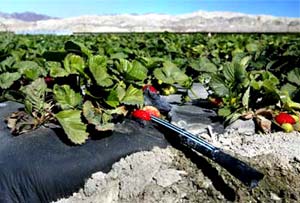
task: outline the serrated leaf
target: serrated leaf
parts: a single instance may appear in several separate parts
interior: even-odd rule
[[[163,67],[161,68],[156,68],[153,73],[156,78],[156,79],[161,80],[165,83],[168,84],[172,84],[177,83],[181,85],[182,85],[187,81],[189,80],[189,77],[182,71],[173,63],[169,61],[167,61],[163,63]]]
[[[84,74],[85,63],[82,57],[74,54],[68,54],[64,60],[63,65],[64,63],[64,69],[68,72],[66,73],[73,74],[77,74],[81,73]]]
[[[300,86],[300,68],[296,68],[294,69],[288,73],[287,77],[288,81],[297,85]]]
[[[34,111],[41,112],[44,108],[46,104],[45,100],[45,96],[47,88],[47,86],[43,78],[38,78],[30,84],[26,86],[24,86],[21,90],[26,96],[24,101],[27,112],[31,113]]]
[[[83,43],[72,41],[70,40],[65,43],[65,47],[64,47],[66,51],[73,53],[79,54],[82,53],[89,57],[93,54],[92,53]]]
[[[193,68],[195,70],[200,72],[213,73],[217,72],[217,70],[218,70],[216,65],[209,60],[209,59],[203,57],[201,58],[199,59],[201,60],[193,60],[190,64],[191,68]]]
[[[125,59],[119,59],[119,63],[117,65],[117,70],[121,73],[123,74],[128,72],[131,71],[132,67],[132,66],[131,62]]]
[[[50,76],[54,78],[59,77],[65,77],[69,75],[69,74],[66,70],[62,68],[60,63],[56,62],[47,62],[47,65],[50,72]]]
[[[86,101],[83,105],[83,114],[84,116],[87,120],[89,124],[97,125],[97,124],[101,123],[101,113],[102,113],[100,109],[96,109],[91,102],[92,101]]]
[[[243,68],[247,67],[250,62],[252,58],[251,56],[245,56],[247,57],[243,57],[240,62],[240,63]]]
[[[18,72],[25,76],[27,79],[34,80],[41,76],[45,76],[46,75],[46,71],[39,66],[36,62],[32,61],[19,61],[21,62],[17,62],[14,66],[14,68],[18,70]]]
[[[55,83],[53,90],[54,95],[55,99],[62,109],[65,109],[63,110],[74,108],[80,104],[81,104],[82,100],[80,93],[76,93],[69,85],[64,85],[60,86],[56,84]]]
[[[106,100],[105,101],[109,106],[110,104],[110,106],[115,108],[116,107],[120,104],[120,101],[118,97],[118,92],[115,90],[111,90]]]
[[[95,56],[91,56],[89,59],[89,68],[95,80],[99,86],[108,87],[114,84],[110,76],[107,72],[107,67],[106,69],[107,63],[107,58],[104,56],[97,55]]]
[[[148,72],[147,68],[143,66],[140,62],[136,61],[134,61],[132,62],[132,66],[131,70],[127,71],[126,75],[126,79],[131,80],[138,80],[142,81],[147,78],[147,72]]]
[[[87,120],[89,124],[93,124],[98,131],[104,131],[113,130],[114,126],[114,124],[110,122],[112,118],[111,114],[108,114],[106,111],[99,108],[94,107],[92,103],[90,101],[86,101],[83,106],[83,114]]]
[[[16,80],[20,79],[21,75],[21,74],[17,72],[13,73],[5,72],[0,75],[0,86],[2,89],[6,89],[10,87]]]
[[[231,62],[233,63],[229,63],[225,64],[223,71],[224,76],[227,81],[231,83],[241,83],[246,77],[246,73],[247,75],[245,68],[241,64],[236,62]]]
[[[126,91],[125,96],[122,98],[121,103],[131,105],[142,105],[144,102],[143,94],[142,90],[136,88],[131,85],[130,85]]]
[[[229,89],[226,85],[225,80],[224,78],[218,75],[212,75],[209,85],[214,92],[217,96],[222,97],[229,95]]]
[[[100,123],[101,123],[101,111],[100,109],[96,109],[93,105],[91,101],[88,101],[84,102],[82,110],[84,116],[90,125],[91,124],[96,125]]]
[[[297,93],[297,90],[299,90],[297,87],[289,83],[288,83],[284,85],[283,85],[280,90],[282,91],[280,92],[288,92],[288,93],[291,98],[296,91]]]
[[[63,111],[58,112],[60,113],[55,114],[55,116],[65,132],[69,139],[75,144],[83,144],[87,140],[89,135],[86,131],[87,127],[86,126],[81,120],[81,111],[77,110],[65,110]]]

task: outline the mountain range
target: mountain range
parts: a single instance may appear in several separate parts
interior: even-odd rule
[[[0,12],[0,31],[10,31],[18,33],[31,34],[45,33],[52,34],[66,32],[67,34],[76,32],[80,33],[85,32],[161,32],[165,31],[172,32],[260,32],[279,32],[283,33],[290,32],[300,32],[300,18],[277,17],[265,15],[250,15],[241,13],[227,12],[213,12],[200,11],[192,13],[178,15],[156,14],[125,14],[103,15],[89,15],[66,18],[57,18],[31,12],[15,13],[11,14]]]
[[[10,13],[0,12],[0,18],[10,19],[14,19],[29,22],[33,22],[41,20],[57,19],[58,18],[47,16],[48,15],[39,14],[32,12],[13,13]]]

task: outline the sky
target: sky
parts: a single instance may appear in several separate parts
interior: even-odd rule
[[[289,17],[300,17],[300,0],[0,0],[0,12],[4,12],[8,13],[29,11],[44,14],[55,17],[69,17],[83,15],[124,14],[141,14],[150,13],[173,14],[171,15],[189,13],[201,10],[204,11],[224,11],[239,12],[249,14],[260,14]]]

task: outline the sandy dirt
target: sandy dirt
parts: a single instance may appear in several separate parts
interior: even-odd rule
[[[256,134],[250,136],[232,132],[230,133],[215,135],[214,139],[210,140],[215,145],[234,155],[262,172],[265,176],[258,186],[251,190],[245,186],[218,165],[206,158],[188,149],[176,149],[172,147],[165,149],[155,148],[149,152],[139,152],[126,157],[113,165],[112,170],[107,174],[100,172],[93,174],[82,189],[69,198],[59,200],[58,203],[89,202],[103,202],[107,203],[112,202],[131,203],[146,202],[144,203],[159,202],[165,203],[188,202],[300,202],[300,133],[295,132],[291,133],[276,133],[265,135]]]

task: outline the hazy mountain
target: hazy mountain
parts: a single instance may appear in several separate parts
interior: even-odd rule
[[[57,19],[58,18],[51,17],[46,15],[34,13],[35,12],[31,12],[13,13],[8,13],[0,12],[0,17],[3,18],[8,19],[12,19],[24,21],[29,22],[33,22],[41,20]]]
[[[165,31],[174,32],[284,32],[300,32],[300,18],[277,17],[264,15],[249,15],[240,13],[228,12],[213,12],[199,11],[194,13],[179,15],[155,14],[154,13],[144,14],[97,15],[90,15],[67,18],[59,19],[51,18],[46,16],[47,20],[36,20],[39,18],[35,18],[35,21],[22,21],[11,18],[4,19],[0,17],[0,30],[9,31],[20,33],[45,33],[50,34],[54,33],[91,32],[161,32]]]

